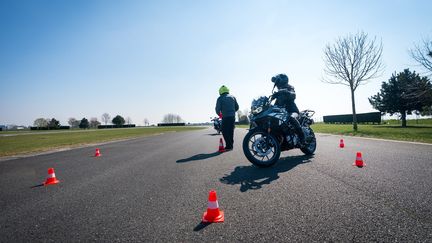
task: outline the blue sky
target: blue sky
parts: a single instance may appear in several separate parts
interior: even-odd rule
[[[146,117],[152,123],[159,123],[165,114],[172,113],[180,115],[186,122],[204,122],[214,115],[214,108],[220,85],[227,85],[238,100],[241,110],[248,109],[253,98],[262,95],[269,95],[272,89],[271,76],[285,72],[296,89],[299,109],[316,109],[318,118],[324,115],[351,113],[349,88],[341,85],[330,85],[321,81],[324,66],[323,49],[327,43],[333,43],[338,37],[362,31],[382,41],[385,70],[382,76],[357,89],[356,94],[357,112],[373,112],[367,98],[378,92],[382,81],[387,81],[393,72],[401,72],[405,68],[425,73],[409,56],[408,50],[425,38],[432,37],[432,1],[385,0],[379,1],[255,1],[251,0],[235,1],[112,1],[104,0],[48,1],[0,0],[0,124],[32,125],[36,118],[56,118],[65,126],[69,117],[78,119],[95,117],[101,120],[101,115],[106,112],[113,117],[118,114],[140,125]]]

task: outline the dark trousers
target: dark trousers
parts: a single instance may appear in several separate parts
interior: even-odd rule
[[[298,120],[297,121],[298,114],[296,113],[290,113],[289,120],[290,123],[294,126],[296,133],[300,140],[300,141],[304,143],[305,137],[303,130]]]
[[[231,149],[233,148],[234,138],[233,140],[234,133],[234,129],[235,117],[233,116],[231,117],[223,117],[222,122],[222,132],[224,139],[226,143],[226,148]]]

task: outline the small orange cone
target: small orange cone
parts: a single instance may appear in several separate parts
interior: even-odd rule
[[[208,207],[206,212],[204,212],[202,219],[203,224],[204,223],[215,223],[224,222],[224,212],[219,210],[219,207],[217,199],[216,191],[212,190],[209,193],[208,203]]]
[[[223,140],[221,137],[220,140],[218,152],[223,153],[221,152],[225,152],[225,149],[223,144]]]
[[[340,143],[339,147],[342,148],[344,148],[344,140],[342,139],[340,139]]]
[[[362,157],[362,153],[361,152],[357,152],[356,159],[355,163],[353,165],[358,167],[361,168],[364,166],[366,166],[366,165],[363,161]]]
[[[99,148],[96,148],[95,157],[100,157],[101,155]]]
[[[49,168],[48,171],[48,177],[44,183],[44,186],[54,184],[56,184],[60,182],[61,181],[57,180],[55,175],[54,168]]]

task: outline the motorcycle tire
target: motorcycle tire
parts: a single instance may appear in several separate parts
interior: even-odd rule
[[[300,149],[306,155],[310,155],[314,154],[314,153],[316,149],[317,143],[316,145],[316,140],[315,135],[312,129],[309,128],[308,136],[306,138],[306,146]]]
[[[279,160],[281,152],[280,146],[278,141],[274,136],[263,131],[257,130],[250,130],[246,135],[243,140],[243,151],[247,159],[253,164],[258,167],[264,168],[265,167],[269,167],[275,164]],[[268,140],[272,144],[267,144],[265,137],[268,136]],[[272,152],[272,156],[270,157],[264,154]],[[259,149],[261,151],[255,151],[255,149]],[[258,139],[255,138],[257,135]],[[254,140],[250,139],[254,138]],[[267,158],[267,160],[263,159]]]

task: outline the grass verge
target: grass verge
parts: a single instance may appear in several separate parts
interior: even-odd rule
[[[403,128],[397,125],[358,125],[358,132],[353,132],[352,124],[331,124],[317,123],[312,125],[312,129],[317,133],[327,133],[331,134],[344,135],[385,139],[416,142],[432,143],[432,126],[428,125],[410,125],[407,127]]]
[[[152,127],[148,128],[134,128],[112,129],[89,130],[53,131],[37,131],[25,132],[23,131],[14,133],[10,132],[6,133],[0,133],[0,157],[31,153],[48,151],[58,149],[74,147],[111,141],[133,138],[141,137],[170,132],[176,132],[203,129],[200,127]]]
[[[432,143],[432,119],[425,119],[423,120],[410,120],[406,123],[409,125],[405,128],[402,128],[398,121],[386,121],[387,124],[379,125],[370,125],[358,124],[358,132],[353,132],[352,124],[332,124],[316,123],[311,126],[315,133],[323,133],[339,135],[365,137],[385,139],[415,142]],[[238,125],[239,128],[249,128],[249,125]]]

